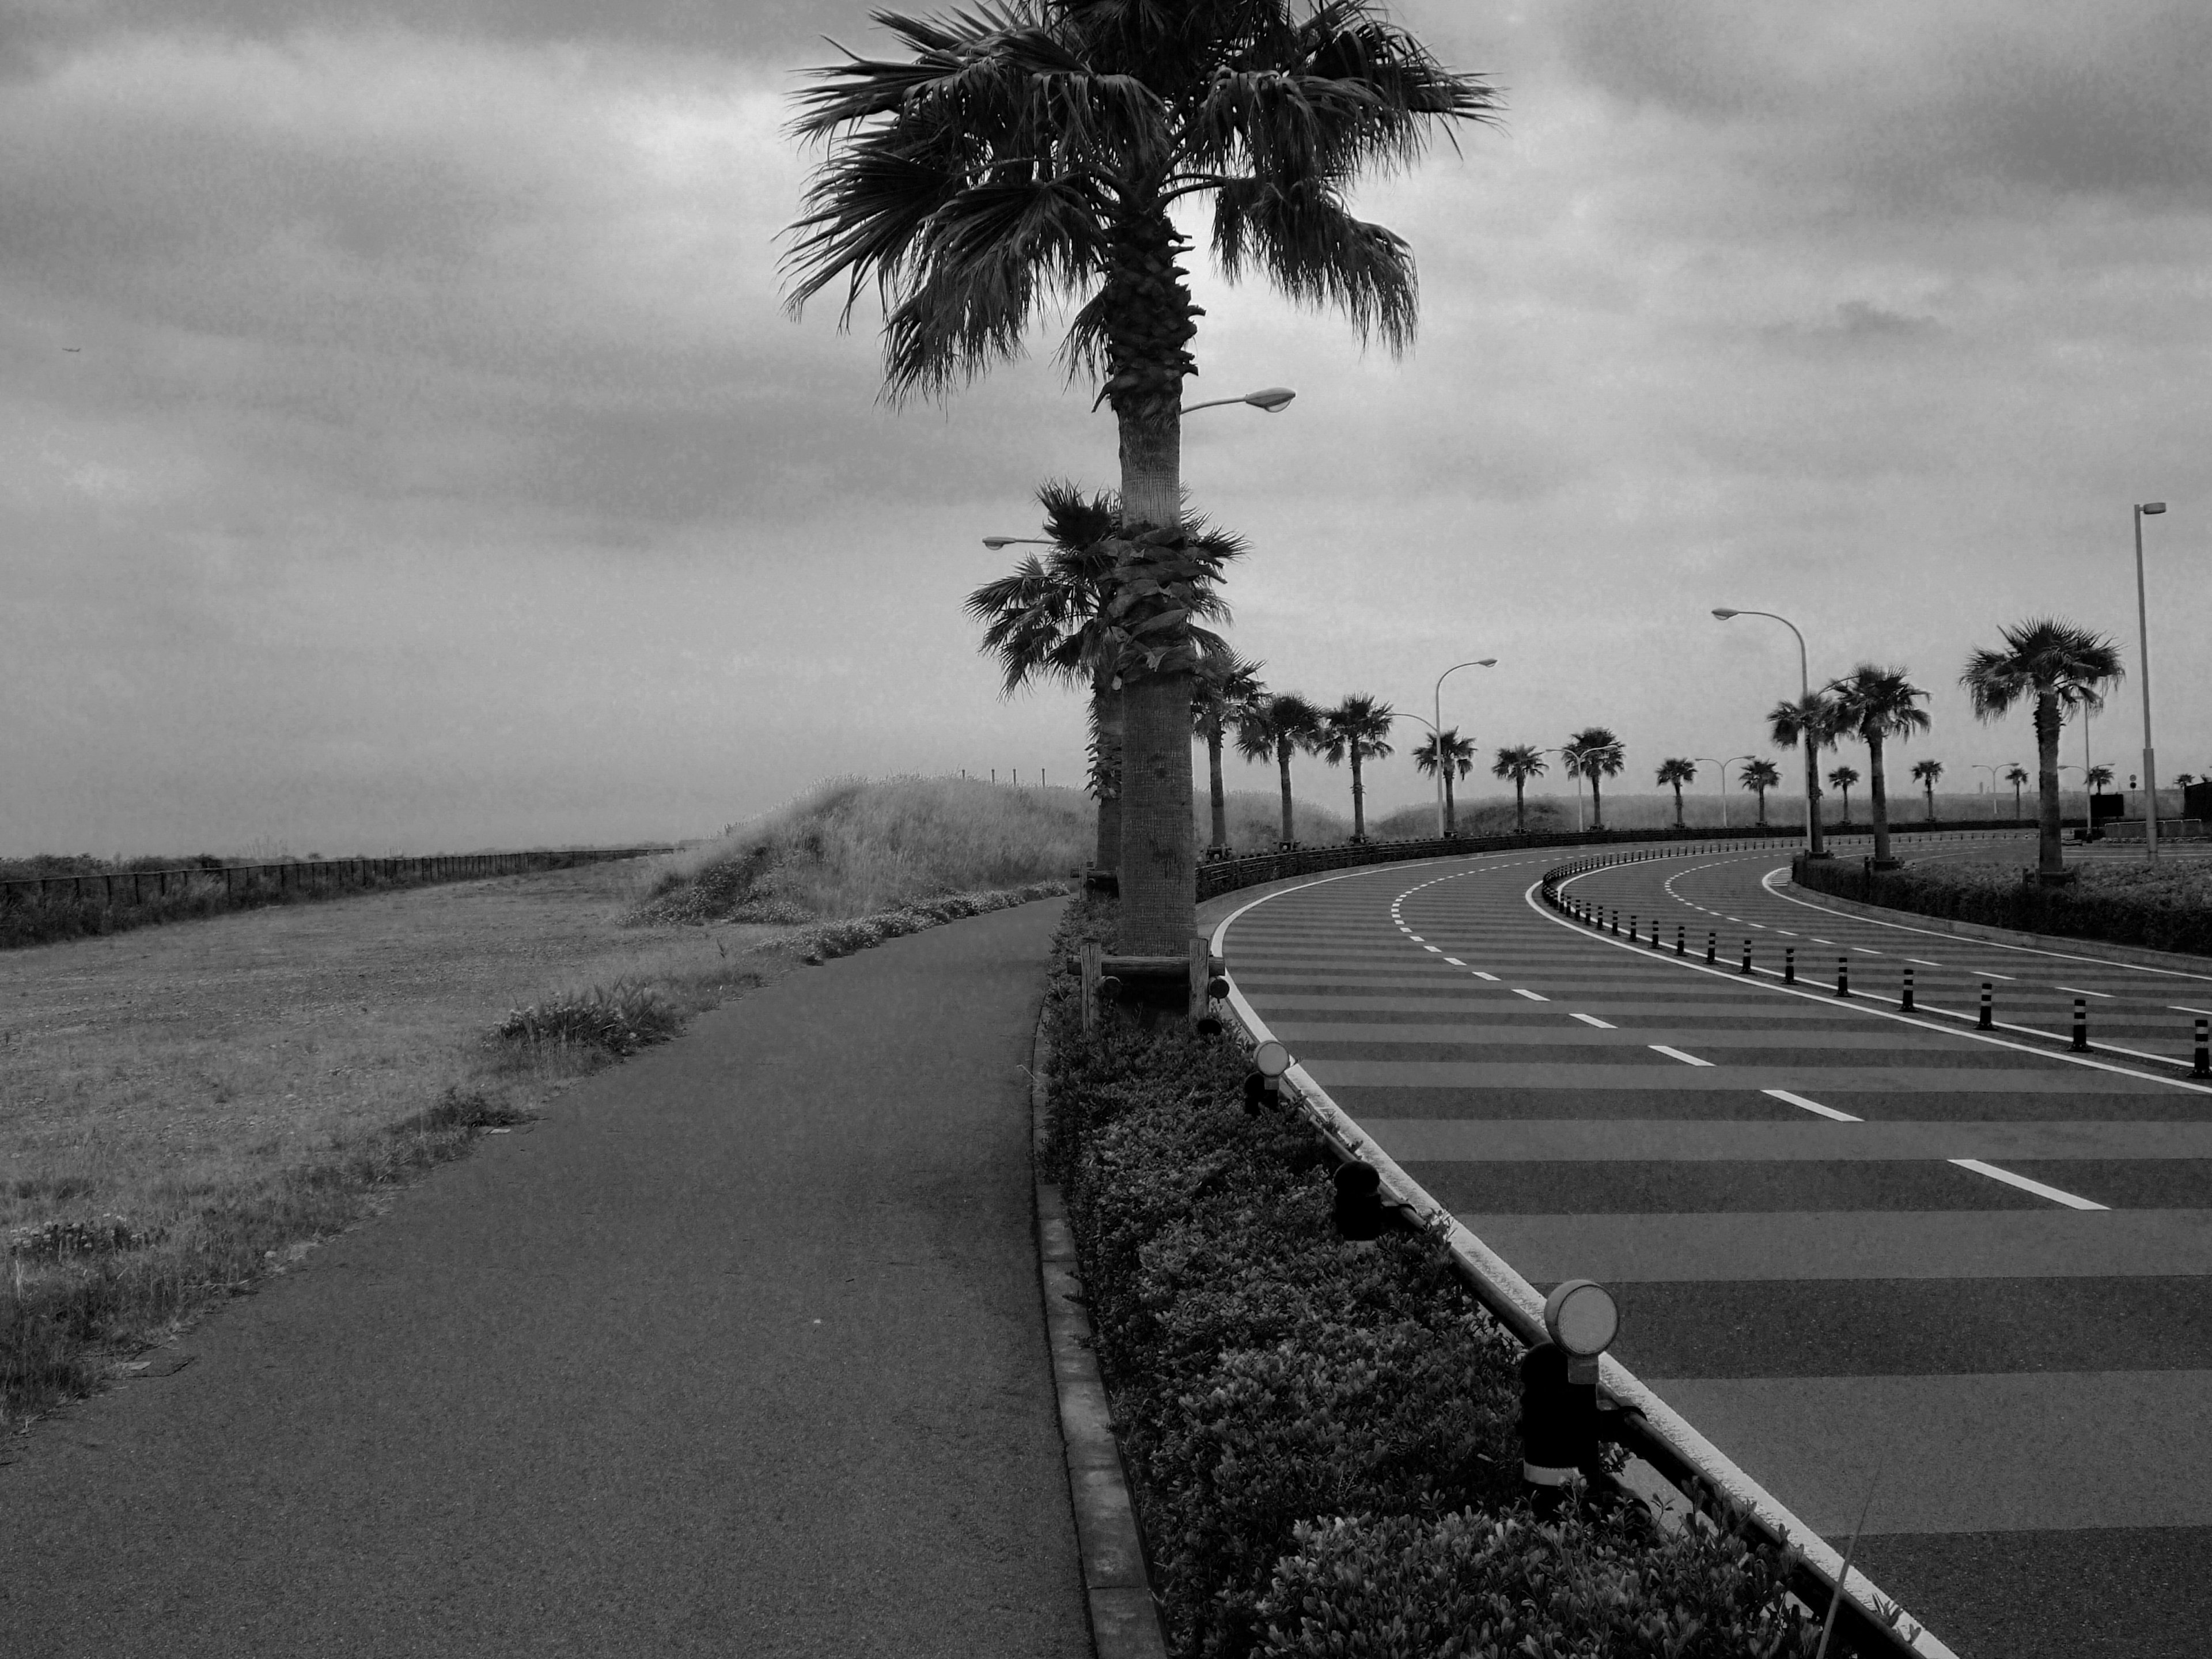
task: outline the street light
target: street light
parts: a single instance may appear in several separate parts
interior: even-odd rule
[[[1581,787],[1581,773],[1577,768],[1570,767],[1571,775],[1576,780],[1577,814],[1577,834],[1584,833],[1584,828]],[[1559,755],[1564,758],[1565,751],[1565,748],[1547,748],[1537,750],[1538,755]]]
[[[1992,801],[1992,820],[1996,820],[1999,815],[1996,809],[1996,784],[1997,781],[1997,769],[1995,765],[1987,763],[1972,763],[1973,769],[1982,769],[1990,773],[1990,787]]]
[[[1480,659],[1455,664],[1439,675],[1435,684],[1433,702],[1435,719],[1431,727],[1438,750],[1437,757],[1437,833],[1440,838],[1445,834],[1443,784],[1443,769],[1446,762],[1442,751],[1441,702],[1441,688],[1444,679],[1451,673],[1467,666],[1494,666],[1497,659]]]
[[[1728,766],[1737,761],[1747,761],[1757,757],[1753,756],[1745,755],[1723,760],[1711,757],[1691,757],[1699,763],[1711,764],[1717,768],[1720,781],[1719,792],[1723,829],[1728,828],[1726,784],[1726,770]]]
[[[2142,518],[2164,514],[2167,508],[2162,501],[2135,504],[2133,519],[2136,571],[2138,588],[2139,648],[2143,708],[2143,786],[2146,802],[2146,836],[2147,861],[2155,862],[2157,856],[2157,824],[2158,807],[2151,709],[2150,678],[2148,656],[2148,634],[2142,549]]]
[[[986,548],[996,550],[1012,544],[1027,544],[1055,545],[1049,538],[1035,538],[998,536],[989,536],[982,538],[982,544]]]
[[[1235,404],[1243,404],[1258,408],[1269,414],[1279,413],[1297,395],[1291,389],[1282,387],[1268,387],[1238,397],[1216,399],[1179,409],[1179,415],[1185,415],[1203,409]]]
[[[1803,734],[1806,763],[1805,803],[1807,850],[1808,857],[1821,857],[1820,836],[1816,794],[1818,766],[1816,735],[1808,724]],[[1776,613],[1716,606],[1711,612],[1715,618],[1724,622],[1740,616],[1756,616],[1778,621],[1790,629],[1799,646],[1801,663],[1801,700],[1809,702],[1810,693],[1807,652],[1803,635],[1795,623]]]

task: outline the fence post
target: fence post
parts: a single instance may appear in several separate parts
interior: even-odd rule
[[[1097,987],[1101,975],[1103,945],[1097,941],[1087,941],[1081,945],[1079,951],[1082,1030],[1090,1030],[1095,1024]]]

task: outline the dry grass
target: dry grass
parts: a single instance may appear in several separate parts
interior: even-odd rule
[[[769,963],[750,948],[789,936],[787,927],[638,928],[625,922],[641,894],[637,866],[611,864],[232,915],[8,953],[0,963],[0,1235],[11,1244],[0,1270],[0,1414],[18,1419],[95,1381],[109,1361],[162,1335],[222,1289],[250,1279],[376,1207],[377,1189],[463,1150],[478,1132],[521,1119],[611,1056],[593,1044],[500,1042],[489,1033],[515,1006],[616,985],[653,986],[683,1014],[759,981]],[[52,1226],[116,1217],[137,1249],[69,1249],[86,1237]]]

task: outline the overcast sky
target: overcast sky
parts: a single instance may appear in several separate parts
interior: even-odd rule
[[[0,851],[422,850],[709,833],[835,773],[1080,771],[1081,704],[1057,691],[1003,702],[958,601],[1011,561],[979,538],[1037,533],[1033,489],[1048,476],[1115,482],[1112,416],[1061,385],[1053,336],[945,405],[883,406],[875,318],[783,314],[775,260],[810,161],[781,135],[799,68],[882,41],[859,5],[647,0],[0,0]],[[1408,237],[1420,262],[1422,331],[1403,361],[1360,352],[1344,323],[1199,269],[1200,397],[1285,383],[1300,395],[1281,416],[1216,409],[1188,422],[1184,474],[1197,506],[1252,540],[1232,586],[1235,641],[1276,685],[1327,699],[1362,690],[1425,712],[1436,672],[1465,656],[1500,659],[1448,683],[1444,716],[1490,750],[1601,722],[1623,735],[1638,786],[1662,758],[1761,750],[1759,714],[1796,686],[1796,647],[1778,623],[1711,619],[1716,604],[1783,611],[1806,630],[1816,682],[1871,656],[1931,690],[1935,731],[1893,762],[2033,763],[2026,718],[1978,727],[1955,685],[1965,654],[2008,622],[2048,611],[2112,633],[2136,670],[2130,503],[2169,500],[2148,534],[2160,770],[2212,772],[2207,387],[2212,386],[2212,9],[2196,0],[1539,4],[1408,0],[1393,9],[1450,64],[1497,79],[1508,120],[1359,193],[1359,210]],[[2092,730],[2098,758],[2131,770],[2142,738],[2134,680]],[[1428,796],[1402,757],[1370,773],[1378,809]],[[1309,763],[1305,787],[1341,809],[1346,780]]]

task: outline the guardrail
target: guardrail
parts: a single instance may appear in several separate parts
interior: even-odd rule
[[[1706,1491],[1753,1532],[1784,1553],[1792,1592],[1820,1617],[1835,1612],[1837,1632],[1862,1653],[1884,1652],[1911,1659],[1958,1659],[1947,1645],[1910,1618],[1856,1567],[1848,1566],[1831,1545],[1775,1499],[1618,1361],[1607,1354],[1601,1359],[1600,1393],[1612,1403],[1607,1434],[1697,1506],[1696,1493]],[[1459,1276],[1486,1308],[1525,1346],[1549,1340],[1543,1324],[1544,1299],[1527,1279],[1456,1218],[1366,1135],[1303,1066],[1293,1063],[1280,1081],[1281,1094],[1310,1120],[1344,1160],[1368,1163],[1380,1177],[1385,1204],[1443,1241]],[[1547,905],[1559,907],[1559,884],[1589,869],[1727,846],[1709,836],[1674,836],[1670,848],[1570,861],[1547,872],[1537,884]],[[1273,1035],[1231,978],[1226,1006],[1248,1048]],[[1220,921],[1207,942],[1211,953],[1223,955],[1231,916]],[[1534,838],[1504,838],[1510,847],[1545,844]],[[1465,842],[1448,840],[1440,843],[1450,851],[1469,850]],[[1435,857],[1425,850],[1397,857]]]
[[[219,881],[226,899],[257,891],[319,892],[379,882],[397,885],[416,885],[551,869],[662,854],[675,850],[669,845],[606,849],[567,849],[517,853],[313,860],[228,866],[196,866],[154,870],[72,872],[0,880],[0,912],[31,902],[58,899],[112,910],[119,902],[135,906],[191,892],[195,881],[210,887]]]
[[[1200,902],[1237,890],[1299,875],[1396,861],[1531,848],[1626,844],[1664,844],[1678,853],[1802,841],[1803,827],[1769,825],[1717,830],[1632,830],[1443,837],[1340,844],[1318,848],[1300,848],[1201,863],[1195,873]],[[2003,838],[2036,827],[2033,819],[2004,823],[1915,826],[1890,832],[1893,845],[1929,839],[1953,841]],[[1871,832],[1856,828],[1843,832],[1831,826],[1825,837],[1831,846],[1869,840]]]

